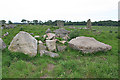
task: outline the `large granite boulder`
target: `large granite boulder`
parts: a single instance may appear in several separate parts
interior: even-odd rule
[[[47,55],[53,58],[58,57],[59,57],[59,54],[55,53],[45,50],[41,50],[40,52],[40,56]]]
[[[46,40],[46,44],[49,51],[56,51],[56,40]]]
[[[21,31],[13,38],[12,42],[11,42],[9,47],[7,48],[11,51],[16,52],[23,52],[21,53],[27,54],[31,56],[36,56],[37,52],[37,40],[28,33],[23,31]]]
[[[3,41],[1,37],[0,40],[0,50],[2,50],[6,48],[6,45]]]
[[[68,43],[71,48],[82,51],[84,53],[94,53],[100,51],[106,51],[111,49],[112,47],[111,46],[98,41],[95,39],[94,38],[81,36],[82,37],[77,37],[69,41]]]

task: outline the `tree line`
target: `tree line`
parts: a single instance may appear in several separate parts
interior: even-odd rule
[[[48,25],[57,26],[57,21],[58,21],[60,20],[56,20],[54,21],[50,20],[43,22],[40,20],[35,20],[31,21],[24,19],[23,20],[22,18],[21,23],[13,23],[12,21],[8,21],[8,24],[25,24],[38,25]],[[99,21],[91,22],[92,24],[92,26],[118,26],[118,21],[107,20],[105,21]],[[74,22],[70,21],[65,21],[61,20],[63,21],[65,26],[74,25],[83,25],[83,26],[87,24],[87,23],[88,22],[84,21],[79,22],[81,21]],[[6,24],[6,21],[4,20],[0,20],[1,24]]]

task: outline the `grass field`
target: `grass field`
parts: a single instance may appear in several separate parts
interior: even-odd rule
[[[10,52],[6,47],[6,49],[2,51],[2,77],[5,78],[39,78],[43,77],[54,78],[118,78],[118,38],[118,33],[116,33],[114,32],[118,30],[118,27],[112,27],[96,26],[92,26],[94,27],[92,28],[97,30],[97,32],[93,32],[86,30],[79,30],[79,36],[84,36],[93,37],[97,40],[110,45],[112,46],[112,50],[105,52],[100,52],[93,54],[83,54],[80,52],[72,49],[67,46],[67,47],[66,51],[62,52],[58,52],[58,53],[60,56],[60,58],[52,58],[48,56],[42,56],[41,58],[40,54],[37,54],[37,56],[32,58],[26,55],[22,54],[18,52]],[[8,47],[14,36],[21,30],[23,30],[30,33],[34,33],[34,35],[38,35],[40,36],[44,35],[46,30],[49,28],[51,28],[51,30],[55,30],[56,29],[49,26],[30,25],[23,25],[22,24],[23,28],[20,28],[21,25],[20,25],[13,29],[4,29],[1,34],[6,34],[4,33],[9,32],[9,35],[3,38],[3,39],[7,46]],[[70,31],[72,31],[75,29],[70,29],[66,26],[65,28]],[[53,66],[52,69],[53,70],[49,70],[49,66]],[[110,30],[114,31],[111,33],[109,33]],[[101,32],[99,35],[98,31],[102,31]],[[82,27],[80,26],[74,26],[77,27]]]

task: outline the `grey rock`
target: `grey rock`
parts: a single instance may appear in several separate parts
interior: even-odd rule
[[[78,29],[82,29],[82,27],[78,27]]]
[[[39,38],[41,36],[37,35],[35,36],[33,37],[35,38]]]
[[[40,39],[38,42],[39,44],[43,44],[43,43]]]
[[[76,27],[71,26],[68,28],[72,29],[76,29]]]
[[[62,41],[58,40],[60,43],[65,44],[66,42],[67,41]]]
[[[0,40],[0,50],[2,50],[6,48],[6,45],[3,41],[1,37]]]
[[[70,31],[63,29],[65,28],[59,28],[61,29],[57,29],[52,32],[55,32],[55,34],[69,34],[70,32]]]
[[[92,26],[90,18],[87,22],[87,27],[88,29],[92,29],[92,27],[90,26]]]
[[[13,38],[12,42],[11,42],[9,47],[8,48],[10,51],[15,52],[21,52],[28,55],[32,56],[36,56],[37,52],[37,40],[28,33],[23,31],[21,31]]]
[[[81,29],[90,29],[88,27],[84,27]]]
[[[58,51],[62,52],[65,51],[66,47],[67,46],[63,46],[57,45],[57,47]]]
[[[46,46],[45,46],[42,44],[38,44],[38,51],[40,52],[42,50],[46,50]]]
[[[45,33],[50,33],[53,32],[49,29],[51,28],[48,28]]]
[[[1,27],[1,29],[4,29],[4,27]]]
[[[54,39],[56,35],[53,33],[47,33],[46,36],[47,34],[47,38],[45,39],[50,39],[48,40],[53,39]]]
[[[15,28],[16,25],[12,24],[8,24],[10,25],[6,25],[4,26],[6,29]]]
[[[56,40],[46,40],[46,44],[49,51],[56,51]]]
[[[40,56],[47,55],[53,58],[58,57],[59,57],[59,54],[55,53],[45,50],[41,50],[40,52]]]
[[[69,39],[68,38],[68,37],[65,36],[69,36],[67,35],[71,32],[69,31],[68,31],[63,28],[60,29],[57,29],[54,31],[57,37],[59,37],[65,40]]]
[[[95,38],[80,36],[82,37],[77,37],[69,41],[68,43],[71,48],[82,51],[84,53],[93,53],[101,51],[106,51],[112,49],[112,47],[111,46],[98,41],[94,39]]]

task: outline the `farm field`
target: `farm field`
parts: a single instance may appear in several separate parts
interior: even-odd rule
[[[83,54],[82,52],[75,50],[71,49],[66,43],[67,49],[63,52],[56,52],[61,56],[58,58],[52,58],[48,56],[40,56],[39,52],[36,57],[30,57],[24,54],[22,54],[18,52],[12,52],[8,50],[8,45],[9,47],[10,43],[16,34],[20,32],[20,31],[24,31],[30,33],[34,33],[34,35],[32,36],[39,35],[40,37],[44,35],[46,30],[49,28],[52,30],[59,29],[51,26],[30,25],[18,25],[18,26],[12,29],[3,29],[2,31],[2,35],[6,33],[7,31],[9,34],[9,35],[2,38],[5,43],[7,46],[7,48],[2,51],[2,77],[5,78],[118,78],[118,33],[114,33],[117,31],[118,31],[118,27],[102,26],[91,26],[93,27],[91,28],[96,30],[96,32],[88,30],[82,29],[70,29],[69,26],[65,26],[64,28],[69,31],[77,31],[79,32],[79,36],[93,37],[97,40],[104,43],[112,46],[112,48],[110,51],[104,52],[99,52],[92,54]],[[86,27],[84,26],[74,26],[77,27]],[[111,33],[110,34],[110,29],[113,32]]]

